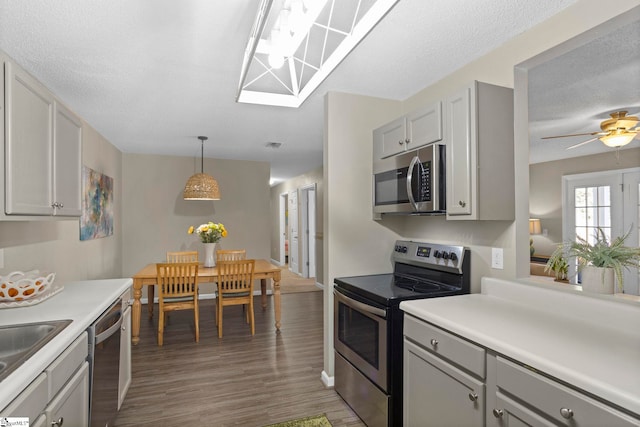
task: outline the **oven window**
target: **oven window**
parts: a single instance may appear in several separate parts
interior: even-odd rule
[[[379,368],[378,347],[379,349],[379,326],[378,322],[344,304],[338,303],[338,339],[371,365],[377,369]]]

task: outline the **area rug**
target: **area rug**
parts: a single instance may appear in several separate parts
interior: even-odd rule
[[[324,414],[322,415],[312,416],[303,418],[270,425],[264,427],[331,427],[332,425],[329,421]]]

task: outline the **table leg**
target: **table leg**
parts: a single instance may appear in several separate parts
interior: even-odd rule
[[[147,285],[148,293],[148,306],[149,320],[153,319],[154,303],[154,297],[155,285]]]
[[[262,279],[260,280],[261,286],[261,299],[263,311],[267,306],[267,279]]]
[[[279,332],[281,325],[281,299],[280,284],[281,274],[279,270],[273,274],[273,287],[274,303],[275,325],[277,332]]]
[[[132,319],[132,343],[136,346],[139,342],[140,323],[141,313],[141,304],[140,300],[142,292],[142,284],[134,281],[133,286],[133,294]]]

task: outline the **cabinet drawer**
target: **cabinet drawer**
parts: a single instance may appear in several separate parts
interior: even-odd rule
[[[43,412],[49,400],[48,393],[47,377],[45,373],[41,373],[38,377],[11,402],[5,409],[0,412],[0,416],[5,417],[27,417],[33,421],[39,414]]]
[[[49,380],[49,400],[53,398],[82,363],[86,360],[88,353],[88,337],[85,331],[51,364],[45,370]]]
[[[514,363],[498,356],[497,361],[497,385],[499,389],[519,400],[528,406],[534,408],[562,425],[573,426],[638,426],[638,420],[631,417],[599,401]]]
[[[486,373],[485,364],[485,349],[470,342],[415,318],[405,314],[404,331],[404,335],[409,339],[416,342],[431,352],[436,354],[444,358],[458,366],[476,375],[481,378],[485,378]]]

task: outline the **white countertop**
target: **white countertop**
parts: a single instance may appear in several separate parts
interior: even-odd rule
[[[402,302],[400,306],[405,312],[464,337],[480,345],[528,365],[635,413],[640,415],[640,305],[624,304],[601,298],[596,298],[498,279],[483,278],[481,294],[476,294]]]
[[[0,309],[0,326],[54,320],[69,319],[73,322],[63,330],[40,350],[26,361],[16,370],[0,382],[0,409],[5,407],[53,361],[68,346],[124,292],[132,285],[132,279],[107,279],[65,283],[63,291],[40,303],[32,306]]]

